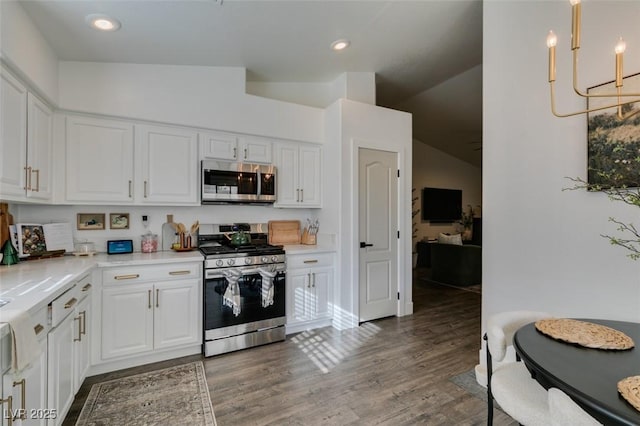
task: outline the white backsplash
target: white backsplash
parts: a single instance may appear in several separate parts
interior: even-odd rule
[[[303,226],[307,218],[315,218],[319,210],[309,209],[280,209],[269,206],[251,205],[211,205],[187,207],[147,206],[62,206],[14,204],[8,208],[14,217],[14,223],[39,223],[68,222],[72,224],[74,242],[93,242],[97,251],[106,253],[106,244],[107,240],[128,239],[133,240],[134,251],[140,251],[140,245],[141,235],[147,232],[142,222],[142,215],[148,215],[148,229],[153,233],[158,235],[160,248],[162,244],[161,237],[161,228],[168,214],[172,214],[174,222],[183,223],[188,229],[197,219],[201,223],[213,223],[218,224],[242,222],[255,223],[266,223],[270,220],[300,220]],[[106,230],[77,230],[77,213],[104,213],[107,221]],[[128,213],[130,220],[129,229],[121,230],[110,230],[108,222],[110,213]],[[323,231],[321,222],[319,231]]]

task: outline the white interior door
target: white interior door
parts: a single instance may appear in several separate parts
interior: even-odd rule
[[[393,152],[359,148],[359,239],[361,248],[359,250],[359,321],[361,322],[397,314],[397,252],[398,248],[397,199],[398,190],[397,165],[397,154]]]

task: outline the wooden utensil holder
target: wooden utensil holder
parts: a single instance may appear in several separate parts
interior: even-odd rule
[[[301,237],[301,244],[308,245],[316,245],[317,243],[317,239],[315,234],[311,234],[308,232],[308,228],[305,227]]]

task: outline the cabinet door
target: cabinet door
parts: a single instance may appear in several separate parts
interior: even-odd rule
[[[26,153],[27,131],[27,91],[25,87],[2,67],[0,67],[0,192],[3,198],[20,199],[25,197],[26,183]]]
[[[272,143],[269,141],[247,136],[239,137],[239,144],[241,159],[243,162],[271,164],[272,160]]]
[[[96,119],[83,117],[69,116],[67,120],[66,163],[66,201],[90,201],[103,203],[108,202],[131,203],[133,199],[134,146],[133,141],[133,124],[111,120]]]
[[[77,392],[85,379],[90,363],[91,358],[90,354],[91,342],[90,328],[91,322],[91,296],[87,296],[76,308],[76,315],[79,319],[79,328],[75,343],[76,358],[74,380],[74,391]]]
[[[299,162],[299,151],[297,146],[288,144],[277,144],[276,149],[277,185],[277,198],[276,207],[287,207],[296,206],[299,202],[298,170]]]
[[[213,159],[236,160],[238,159],[238,139],[236,135],[217,133],[203,133],[199,133],[199,142],[201,146],[202,158],[205,159]]]
[[[28,95],[28,114],[27,177],[28,182],[27,189],[27,197],[42,200],[50,200],[52,196],[52,171],[51,167],[52,153],[52,132],[53,114],[50,108],[36,97],[30,93]]]
[[[309,304],[313,308],[312,317],[317,318],[331,316],[329,302],[332,293],[333,279],[333,269],[315,269],[311,271],[311,287],[313,291],[313,301]]]
[[[154,349],[160,349],[189,344],[197,344],[201,342],[201,326],[202,318],[198,294],[200,287],[198,280],[185,280],[183,281],[172,281],[157,283],[155,287],[154,338]]]
[[[39,358],[17,376],[11,370],[3,376],[3,389],[5,392],[4,398],[12,394],[12,409],[15,414],[22,415],[23,419],[17,418],[13,421],[13,425],[30,426],[44,426],[48,423],[46,418],[39,418],[36,416],[32,416],[30,410],[47,409],[47,339],[43,339],[40,343],[42,352]],[[22,387],[24,386],[25,398],[23,402],[22,398]],[[1,409],[9,410],[4,403]],[[2,415],[3,419],[7,417],[3,410]]]
[[[138,185],[137,200],[142,203],[198,203],[198,181],[199,169],[198,165],[197,132],[172,127],[158,126],[136,126],[136,141],[140,146],[142,169],[141,182],[142,186]]]
[[[106,359],[128,355],[137,354],[151,351],[153,347],[153,286],[144,284],[113,287],[109,288],[104,288],[102,292],[102,359]]]
[[[299,184],[300,192],[300,203],[307,207],[321,207],[321,151],[320,147],[310,146],[300,146]]]
[[[289,325],[308,320],[311,307],[310,304],[313,300],[309,298],[311,289],[310,284],[310,276],[307,269],[288,271],[286,278],[287,289],[287,304],[286,308],[287,314],[287,324]]]
[[[50,421],[48,425],[57,425],[62,423],[67,412],[73,401],[75,393],[73,380],[75,359],[74,358],[74,337],[77,333],[77,327],[78,321],[76,315],[70,314],[52,331],[48,335],[48,408],[56,410],[57,418]]]

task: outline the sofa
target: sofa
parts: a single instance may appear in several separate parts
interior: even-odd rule
[[[430,244],[431,258],[431,279],[438,282],[460,286],[468,286],[481,284],[482,268],[482,247],[474,244],[447,244],[434,242]]]

